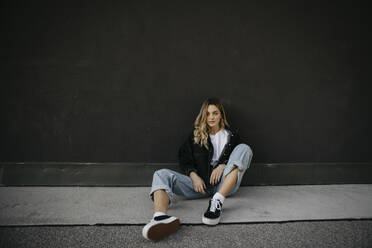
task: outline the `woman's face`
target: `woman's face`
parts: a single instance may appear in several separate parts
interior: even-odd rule
[[[210,128],[220,127],[220,120],[221,122],[222,116],[220,110],[214,105],[209,105],[207,109],[207,123]]]

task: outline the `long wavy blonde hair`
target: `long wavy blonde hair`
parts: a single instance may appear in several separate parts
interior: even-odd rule
[[[229,125],[226,118],[226,114],[223,106],[218,98],[210,98],[206,100],[205,100],[202,105],[199,113],[194,123],[194,143],[205,147],[209,150],[208,143],[208,135],[210,131],[210,127],[208,126],[207,121],[208,106],[211,105],[215,105],[219,110],[221,114],[220,127],[220,128],[224,128],[225,126],[229,127]]]

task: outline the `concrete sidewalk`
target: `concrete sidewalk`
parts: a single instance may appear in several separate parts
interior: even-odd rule
[[[148,196],[150,188],[146,187],[0,187],[0,226],[29,225],[84,225],[107,224],[146,224],[152,216],[154,206]],[[346,184],[344,185],[267,186],[259,186],[241,187],[235,195],[226,199],[223,209],[221,223],[279,222],[305,220],[365,219],[372,219],[372,184]],[[186,200],[179,197],[178,202],[170,207],[169,214],[178,216],[183,224],[200,224],[202,215],[208,205],[208,198],[192,200]]]

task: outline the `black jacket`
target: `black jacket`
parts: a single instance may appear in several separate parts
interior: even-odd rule
[[[191,171],[195,171],[204,181],[208,189],[213,187],[209,182],[210,176],[212,172],[213,168],[211,164],[213,156],[214,149],[208,134],[208,145],[209,149],[194,143],[194,135],[192,131],[188,138],[182,145],[179,150],[178,156],[181,169],[188,177]],[[229,134],[227,142],[221,154],[219,159],[218,164],[227,164],[230,156],[233,150],[238,144],[242,143],[239,135],[236,130],[225,126],[225,129]]]

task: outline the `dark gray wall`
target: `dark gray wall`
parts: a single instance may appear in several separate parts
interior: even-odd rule
[[[3,1],[1,3],[1,98],[0,161],[143,162],[177,162],[177,149],[190,131],[202,101],[209,96],[219,96],[225,104],[231,125],[240,130],[241,134],[255,152],[254,162],[371,162],[371,128],[370,111],[372,94],[367,85],[371,81],[369,48],[371,41],[368,9],[355,1],[327,3],[311,1],[256,1],[215,1],[191,3],[187,1],[65,1]]]

